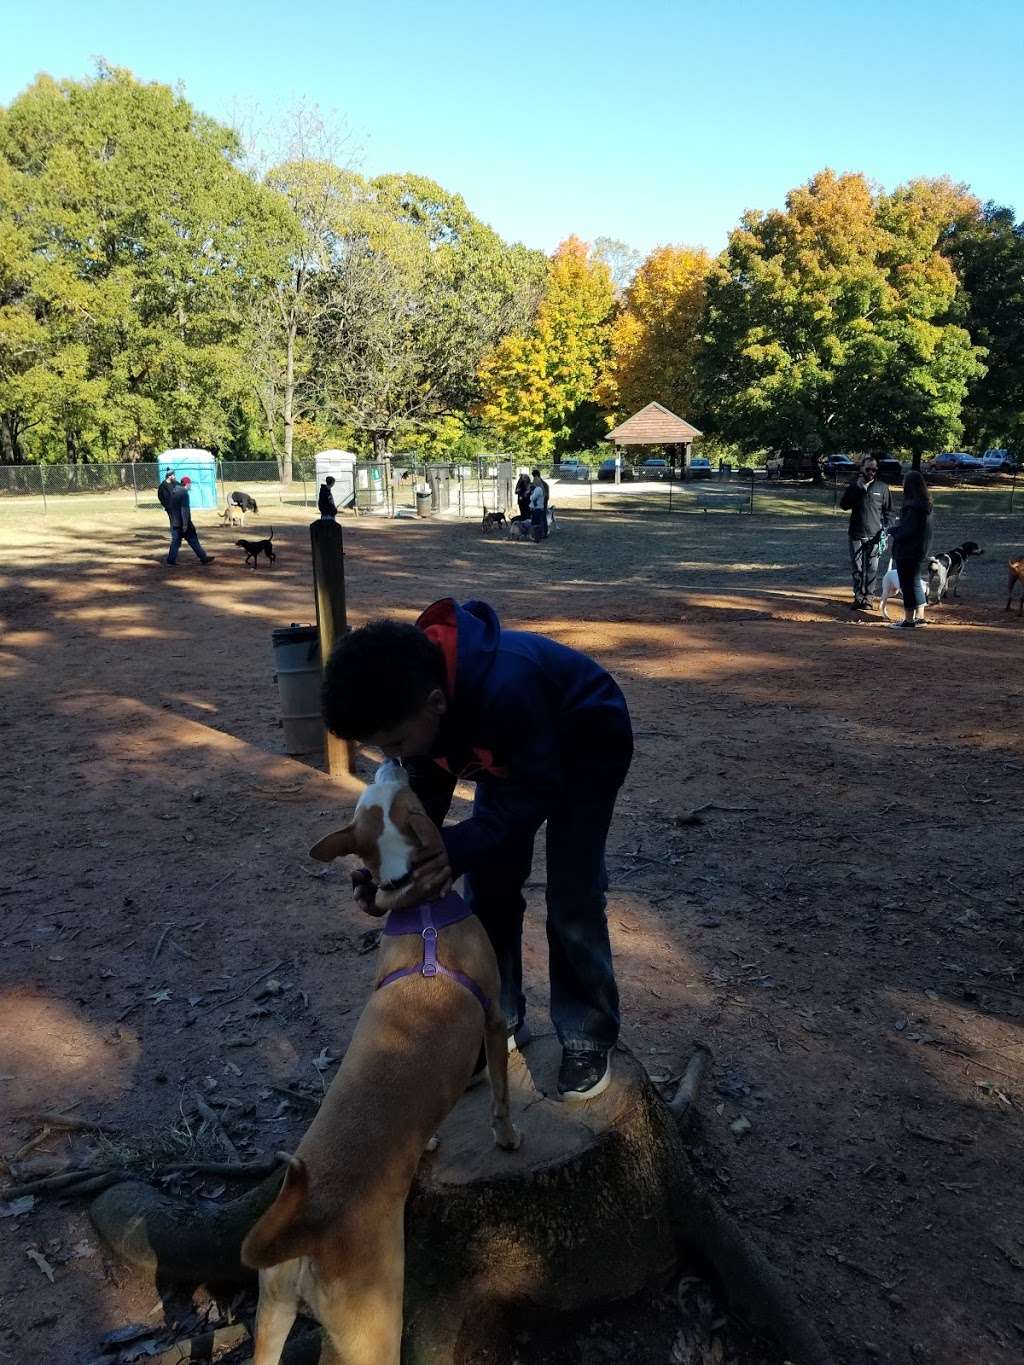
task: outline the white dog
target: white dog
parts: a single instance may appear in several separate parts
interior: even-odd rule
[[[880,604],[881,614],[886,621],[890,620],[887,610],[887,602],[892,597],[902,597],[897,571],[893,566],[885,574],[882,580],[882,586]],[[928,582],[923,579],[918,579],[918,607],[925,605],[928,595]]]

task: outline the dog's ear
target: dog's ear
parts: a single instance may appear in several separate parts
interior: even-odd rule
[[[355,826],[353,822],[345,827],[323,837],[310,850],[310,856],[319,861],[328,862],[355,852]]]
[[[439,838],[439,833],[436,825],[422,812],[415,810],[407,813],[407,828],[420,849],[437,847]]]

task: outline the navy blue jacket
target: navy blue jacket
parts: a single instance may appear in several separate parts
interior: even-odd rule
[[[171,527],[181,529],[183,533],[187,533],[192,525],[190,510],[189,490],[181,484],[177,484],[170,492],[169,504],[167,509],[170,520]]]
[[[488,859],[513,832],[536,830],[547,816],[581,791],[615,793],[626,776],[633,753],[632,727],[624,695],[607,671],[587,656],[540,635],[502,629],[494,609],[479,600],[460,605],[447,598],[428,608],[417,624],[444,652],[449,706],[430,758],[406,761],[413,788],[436,823],[444,821],[459,777],[488,787],[486,810],[442,831],[455,877]]]

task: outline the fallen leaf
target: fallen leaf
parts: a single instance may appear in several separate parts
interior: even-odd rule
[[[35,1198],[31,1195],[26,1195],[11,1202],[0,1206],[0,1218],[17,1217],[29,1212],[35,1204]]]
[[[152,993],[149,997],[151,1003],[157,1004],[166,1002],[171,999],[171,991],[167,989],[162,989]]]
[[[312,1064],[318,1071],[322,1073],[338,1059],[330,1054],[325,1046],[316,1058],[314,1058]]]
[[[54,1283],[54,1272],[52,1267],[43,1255],[33,1248],[29,1248],[26,1252],[27,1257],[44,1273],[50,1282]]]
[[[752,1123],[744,1116],[740,1116],[729,1125],[731,1133],[739,1140],[752,1130]]]

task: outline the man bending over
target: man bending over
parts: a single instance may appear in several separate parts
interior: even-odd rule
[[[613,678],[590,657],[536,634],[503,629],[489,604],[445,599],[432,605],[414,626],[379,619],[341,639],[325,669],[324,720],[336,736],[377,746],[387,758],[403,760],[415,791],[438,826],[446,819],[457,779],[475,782],[473,816],[443,829],[444,851],[420,862],[413,877],[423,900],[442,894],[453,880],[465,874],[466,899],[487,929],[498,958],[510,1049],[528,1041],[522,978],[523,887],[530,876],[536,832],[546,820],[547,922],[552,1018],[564,1051],[557,1086],[565,1100],[582,1100],[598,1095],[609,1085],[611,1052],[619,1032],[618,998],[605,915],[605,847],[617,795],[627,773],[634,747],[626,701]]]

